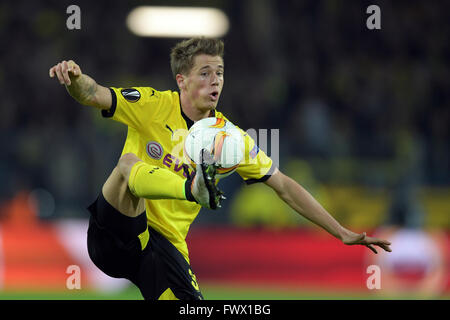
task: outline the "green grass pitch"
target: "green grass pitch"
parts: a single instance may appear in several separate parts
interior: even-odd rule
[[[423,299],[412,295],[410,296],[392,297],[376,295],[370,292],[350,292],[306,290],[304,289],[259,287],[245,286],[240,287],[210,284],[208,284],[201,287],[205,299],[210,300],[353,300],[388,299]],[[110,293],[88,290],[42,291],[0,291],[0,300],[143,300],[137,288],[131,286],[121,291]],[[439,299],[450,300],[450,295],[440,296]]]

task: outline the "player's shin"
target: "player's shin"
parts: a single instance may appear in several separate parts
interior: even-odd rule
[[[186,200],[185,189],[185,184],[186,180],[167,169],[148,164],[139,160],[132,168],[129,176],[128,185],[131,192],[138,197],[150,199],[177,199]]]

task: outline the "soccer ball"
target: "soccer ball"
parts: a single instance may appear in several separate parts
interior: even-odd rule
[[[233,173],[238,167],[243,158],[244,152],[244,142],[240,130],[230,122],[222,118],[210,117],[198,121],[191,127],[185,139],[184,146],[184,157],[189,166],[195,170],[196,165],[200,163],[200,150],[207,149],[214,158],[215,161],[219,166],[216,173],[216,178],[223,178]]]

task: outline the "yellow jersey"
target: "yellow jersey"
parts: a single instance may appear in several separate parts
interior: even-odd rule
[[[182,111],[178,91],[159,91],[149,87],[135,87],[131,88],[110,88],[112,96],[112,105],[110,109],[101,111],[103,116],[122,123],[128,126],[127,137],[121,154],[133,153],[142,160],[147,163],[171,170],[176,174],[185,178],[196,173],[183,160],[183,149],[184,139],[193,123]],[[189,257],[187,245],[185,240],[191,224],[195,219],[201,208],[199,204],[185,200],[169,199],[145,199],[146,214],[149,225],[169,240],[183,255],[189,264]],[[248,184],[267,180],[274,171],[272,160],[258,147],[250,136],[240,129],[244,138],[245,146],[244,159],[236,171]],[[221,113],[215,110],[210,115],[230,121]]]

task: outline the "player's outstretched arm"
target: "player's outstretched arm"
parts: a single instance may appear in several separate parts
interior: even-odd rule
[[[97,84],[96,81],[87,75],[82,73],[81,68],[72,60],[66,61],[64,60],[49,69],[49,76],[52,78],[56,76],[61,84],[65,86],[70,95],[78,102],[83,105],[95,107],[101,109],[107,110],[111,107],[112,101],[111,91],[107,88]]]
[[[390,242],[384,240],[366,236],[366,233],[358,234],[347,229],[342,226],[315,200],[313,196],[295,181],[282,173],[277,169],[275,172],[265,183],[273,189],[277,193],[279,197],[300,214],[309,220],[323,228],[331,234],[342,241],[345,245],[365,245],[375,253],[377,252],[374,246],[378,246],[386,251],[390,252]]]

